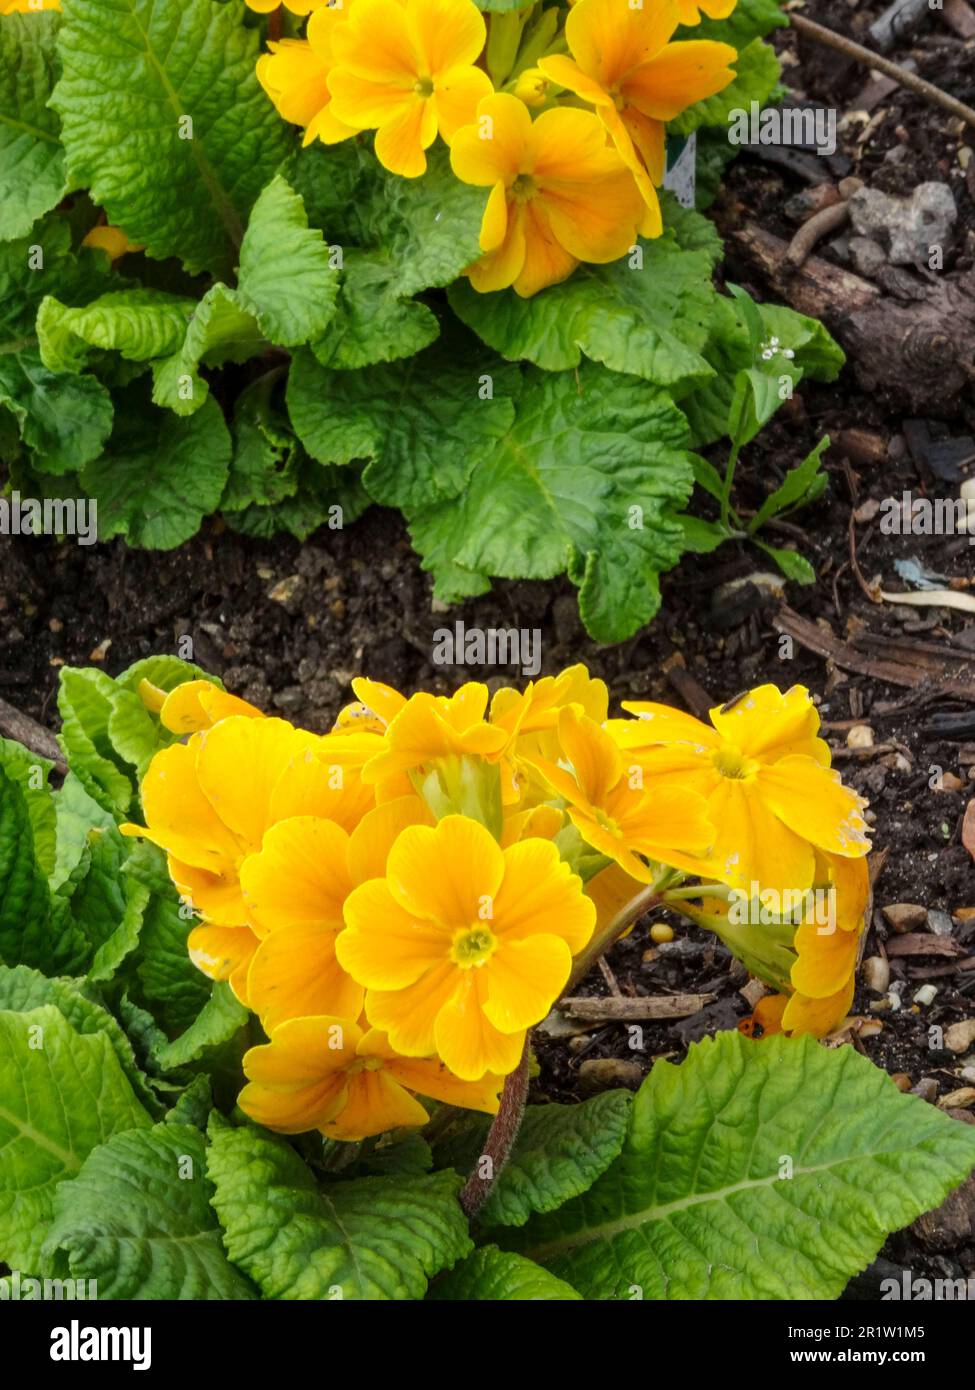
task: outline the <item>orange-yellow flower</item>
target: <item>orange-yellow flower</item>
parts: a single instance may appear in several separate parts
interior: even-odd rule
[[[260,852],[249,857],[241,868],[241,885],[251,924],[260,941],[249,970],[247,985],[249,1003],[268,1031],[285,1019],[326,1013],[357,1017],[363,1006],[363,989],[339,965],[335,951],[337,935],[344,927],[343,906],[354,886],[385,874],[389,850],[400,832],[409,825],[430,824],[433,818],[424,802],[414,796],[401,798],[369,811],[354,827],[317,816],[300,816],[278,822],[266,832]]]
[[[580,663],[562,671],[556,676],[530,682],[523,692],[510,687],[504,687],[496,692],[491,701],[490,721],[493,726],[505,729],[510,738],[502,759],[502,797],[506,808],[519,804],[524,808],[549,798],[547,786],[534,770],[529,759],[540,757],[556,762],[560,755],[557,730],[560,710],[570,704],[599,723],[605,720],[608,708],[608,690],[603,680],[590,677],[587,668]]]
[[[640,230],[647,236],[658,236],[663,228],[655,185],[663,182],[665,123],[694,103],[721,90],[733,79],[736,50],[729,45],[701,40],[669,42],[682,17],[677,0],[651,0],[634,9],[629,0],[578,0],[567,18],[565,34],[572,57],[556,55],[540,59],[538,66],[551,80],[593,105],[621,156],[633,173],[647,208]]]
[[[285,8],[292,13],[301,16],[311,14],[321,10],[332,9],[337,13],[351,4],[353,0],[244,0],[248,7],[257,13],[266,14],[277,10],[283,2]]]
[[[332,108],[329,78],[335,64],[334,35],[348,18],[349,10],[345,7],[322,6],[316,9],[308,23],[306,40],[290,39],[269,42],[269,51],[258,59],[255,73],[283,119],[305,128],[303,144],[307,146],[317,138],[328,144],[341,142],[357,132],[358,127],[346,124],[337,118]]]
[[[457,129],[472,120],[479,100],[493,89],[486,72],[474,65],[485,45],[486,29],[482,14],[469,0],[357,0],[347,22],[335,31],[334,42],[338,65],[329,78],[333,111],[340,120],[359,129],[376,128],[375,153],[386,169],[406,177],[417,177],[427,170],[425,151],[439,134],[449,143]]]
[[[104,224],[100,224],[90,229],[82,240],[81,246],[103,250],[113,262],[126,254],[142,251],[145,247],[130,242],[124,231],[120,228]]]
[[[482,682],[468,682],[449,698],[420,692],[406,701],[390,721],[381,750],[363,768],[363,779],[370,784],[398,774],[424,770],[437,760],[468,755],[494,760],[499,757],[509,738],[504,730],[492,727],[484,719],[488,698],[488,688]]]
[[[828,745],[817,737],[820,719],[805,687],[795,686],[783,695],[774,685],[761,685],[730,705],[711,710],[711,726],[661,704],[624,702],[623,708],[641,718],[635,721],[609,721],[608,730],[638,763],[655,788],[688,787],[703,795],[716,832],[713,854],[715,876],[734,887],[748,889],[756,881],[762,889],[801,892],[814,884],[815,849],[857,859],[869,852],[863,800],[830,770]]]
[[[462,816],[447,816],[434,828],[415,826],[402,832],[389,854],[386,877],[365,882],[345,900],[346,929],[337,936],[338,961],[366,988],[366,1012],[372,1026],[388,1032],[391,1045],[405,1056],[424,1057],[437,1054],[459,1078],[475,1082],[490,1072],[505,1076],[519,1064],[527,1029],[544,1017],[569,978],[572,956],[588,944],[596,911],[551,841],[528,839],[502,850],[480,823]]]
[[[122,825],[122,833],[149,839],[167,852],[170,876],[184,897],[206,920],[188,936],[191,958],[211,978],[227,980],[246,1003],[246,978],[257,943],[241,888],[240,875],[244,860],[260,849],[267,827],[299,814],[319,815],[353,828],[375,801],[370,789],[319,754],[328,740],[294,728],[283,720],[235,715],[156,754],[143,780],[141,794],[146,826]]]
[[[263,712],[247,702],[223,690],[212,682],[204,679],[186,681],[168,692],[144,679],[139,683],[139,694],[146,708],[157,714],[163,727],[176,734],[191,734],[211,727],[222,719],[235,715],[263,719]]]
[[[561,106],[544,112],[533,122],[525,103],[508,94],[495,94],[480,102],[477,122],[458,131],[451,145],[451,164],[459,180],[491,189],[480,230],[481,258],[466,270],[474,289],[487,292],[512,286],[523,298],[566,278],[580,261],[603,263],[620,258],[634,243],[643,208],[637,187],[621,158],[606,143],[603,128],[593,114]]]
[[[374,1029],[365,1029],[348,1018],[315,1015],[284,1022],[272,1031],[269,1044],[250,1049],[242,1063],[249,1082],[238,1097],[241,1108],[255,1121],[279,1132],[298,1133],[317,1128],[329,1138],[357,1141],[396,1127],[424,1125],[430,1117],[414,1095],[418,1094],[453,1105],[492,1113],[497,1110],[502,1078],[487,1076],[473,1084],[454,1078],[438,1059],[405,1058],[394,1052],[384,1034]]]
[[[639,766],[626,767],[617,745],[596,723],[570,706],[560,713],[558,731],[563,757],[571,764],[572,772],[544,759],[528,759],[556,793],[568,803],[570,819],[586,843],[619,864],[633,879],[649,884],[658,876],[660,863],[694,873],[708,873],[710,866],[707,857],[715,832],[707,816],[705,802],[699,794],[682,787],[646,786]]]
[[[726,18],[732,13],[738,0],[677,0],[679,13],[679,20],[681,25],[692,27],[700,24],[702,14],[713,20],[718,20]]]

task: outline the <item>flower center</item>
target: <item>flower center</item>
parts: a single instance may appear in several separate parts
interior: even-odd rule
[[[434,84],[432,78],[428,76],[418,78],[414,86],[414,90],[417,95],[424,99],[431,97],[434,92]]]
[[[515,178],[510,190],[513,197],[518,201],[527,202],[534,196],[537,190],[537,186],[531,174],[521,173]]]
[[[451,951],[451,957],[455,964],[464,969],[479,967],[486,963],[496,948],[497,941],[492,932],[485,927],[480,926],[461,930],[454,936]]]
[[[757,769],[758,765],[755,760],[747,757],[738,748],[731,744],[725,743],[711,754],[711,762],[720,775],[731,779],[742,780],[753,776]]]
[[[622,838],[623,833],[616,821],[599,808],[594,808],[594,813],[596,821],[601,828],[617,838]]]
[[[377,1056],[366,1056],[354,1060],[344,1071],[349,1077],[363,1072],[378,1071],[384,1066],[384,1058]]]

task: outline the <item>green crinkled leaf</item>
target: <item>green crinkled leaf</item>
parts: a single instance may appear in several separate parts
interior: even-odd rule
[[[55,802],[48,784],[48,778],[54,764],[20,744],[0,737],[0,767],[10,780],[19,786],[24,797],[31,827],[34,856],[39,867],[49,879],[54,872],[56,863],[56,815]]]
[[[753,100],[763,105],[776,88],[781,72],[780,64],[774,49],[762,40],[757,38],[742,47],[732,65],[736,73],[735,79],[720,92],[689,107],[668,124],[668,130],[675,134],[688,134],[702,126],[727,127],[730,112],[741,109],[748,111]]]
[[[71,877],[87,849],[89,831],[94,827],[105,829],[115,826],[114,816],[104,809],[89,793],[77,775],[70,771],[64,782],[54,796],[56,823],[56,863],[50,882],[52,889],[60,888]]]
[[[46,105],[55,81],[58,17],[52,14],[7,14],[0,28],[0,241],[26,236],[35,220],[56,207],[67,191],[57,115]]]
[[[253,1286],[227,1259],[222,1246],[220,1229],[209,1199],[213,1188],[207,1178],[204,1139],[197,1129],[173,1122],[117,1134],[88,1155],[76,1177],[56,1190],[53,1222],[44,1248],[48,1259],[64,1258],[71,1278],[96,1280],[100,1299],[170,1299],[191,1300],[248,1299],[256,1296]]]
[[[621,641],[650,619],[659,607],[659,574],[679,560],[684,530],[675,515],[692,491],[693,473],[685,450],[687,423],[668,397],[649,388],[645,382],[587,363],[576,373],[533,373],[525,380],[513,429],[476,463],[465,491],[458,498],[410,515],[411,533],[426,567],[434,567],[438,595],[449,600],[458,596],[453,568],[443,566],[441,557],[479,577],[550,578],[565,570],[580,589],[580,610],[589,632],[601,642]]]
[[[708,339],[711,311],[717,296],[711,280],[714,246],[713,229],[704,231],[700,249],[683,249],[673,232],[639,244],[640,255],[632,254],[607,265],[580,265],[569,279],[524,300],[513,290],[479,294],[466,279],[457,281],[448,292],[452,309],[484,341],[508,359],[528,359],[549,372],[576,368],[585,356],[617,372],[633,374],[655,384],[671,387],[706,380],[713,372],[701,352]],[[710,226],[698,213],[684,212],[680,220],[688,237],[694,223]]]
[[[302,199],[280,175],[265,188],[255,204],[241,245],[237,296],[243,308],[252,313],[265,336],[272,342],[288,348],[300,345],[322,336],[333,314],[338,290],[339,273],[330,265],[330,253],[320,231],[310,228]]]
[[[118,1060],[122,1070],[140,1101],[152,1115],[158,1114],[161,1107],[145,1076],[138,1065],[131,1042],[112,1014],[97,1001],[98,990],[80,980],[60,977],[48,978],[37,970],[22,965],[13,967],[0,966],[0,1009],[22,1014],[47,1004],[54,1005],[78,1034],[102,1033],[106,1036]]]
[[[234,446],[229,477],[220,505],[223,512],[239,512],[257,503],[255,510],[269,507],[295,495],[298,483],[296,457],[298,451],[297,440],[278,410],[274,398],[285,375],[285,368],[277,368],[255,380],[238,397],[235,407],[232,433]]]
[[[210,1049],[230,1040],[246,1025],[250,1016],[248,1010],[238,1002],[227,983],[219,980],[213,987],[211,997],[189,1027],[173,1041],[153,1052],[153,1061],[162,1071],[170,1071],[198,1060]]]
[[[581,1301],[581,1294],[534,1262],[514,1253],[489,1245],[476,1250],[451,1271],[436,1280],[427,1295],[428,1300],[469,1301]]]
[[[224,1231],[224,1242],[231,1260],[257,1283],[266,1299],[422,1299],[429,1279],[470,1252],[472,1246],[457,1195],[463,1180],[450,1171],[411,1177],[370,1177],[318,1187],[310,1170],[283,1139],[252,1127],[233,1129],[212,1124],[207,1168],[216,1190],[212,1201]]]
[[[591,1187],[619,1154],[626,1135],[632,1096],[627,1090],[608,1091],[580,1104],[529,1106],[511,1154],[494,1183],[477,1219],[485,1227],[523,1225],[534,1212],[549,1212]],[[491,1121],[479,1119],[455,1140],[436,1149],[436,1160],[466,1174],[475,1169]]]
[[[0,765],[0,960],[10,966],[21,964],[37,967],[53,973],[74,971],[81,967],[87,956],[86,943],[82,935],[64,915],[62,903],[52,897],[45,874],[35,855],[32,824],[25,795],[18,783]]]
[[[53,217],[36,226],[30,235],[16,241],[0,242],[0,407],[10,412],[21,440],[32,452],[32,463],[41,472],[61,475],[75,470],[99,452],[111,429],[113,414],[112,399],[104,386],[92,377],[51,372],[41,362],[35,326],[37,308],[46,294],[57,292],[65,301],[75,297],[82,279],[88,283],[87,298],[102,287],[94,256],[87,252],[75,259],[70,252],[70,231],[65,223]]]
[[[242,305],[236,291],[219,282],[210,288],[196,305],[186,327],[183,341],[172,355],[153,363],[153,401],[182,415],[190,415],[201,407],[209,395],[209,386],[199,373],[200,365],[217,366],[229,361],[243,362],[260,352],[265,344],[265,338],[252,313]]]
[[[165,1115],[165,1123],[180,1125],[191,1125],[200,1130],[205,1130],[209,1116],[213,1108],[212,1084],[207,1074],[197,1074],[181,1093],[175,1104]]]
[[[243,24],[243,4],[198,0],[65,0],[59,44],[63,71],[51,101],[62,118],[62,137],[71,179],[91,189],[92,201],[105,208],[110,220],[154,258],[178,257],[192,274],[205,269],[226,276],[234,264],[250,209],[288,151],[290,133],[259,86],[254,69],[261,45],[258,31]]]
[[[511,1239],[588,1298],[753,1299],[834,1298],[875,1256],[887,1235],[936,1205],[975,1168],[975,1132],[916,1098],[900,1093],[885,1073],[850,1048],[824,1049],[810,1037],[753,1041],[729,1031],[693,1046],[681,1066],[658,1060],[632,1104],[630,1131],[620,1157],[589,1191],[549,1215],[534,1218]]]
[[[447,286],[479,253],[479,234],[485,199],[484,191],[462,183],[451,172],[447,149],[435,148],[428,152],[428,171],[419,179],[402,179],[382,171],[360,182],[360,205],[356,209],[358,233],[353,246],[343,248],[344,271],[335,316],[323,337],[313,345],[316,356],[327,367],[352,369],[409,356],[429,345],[440,332],[435,314],[412,296],[430,288]],[[326,160],[318,163],[319,177],[329,178],[330,163]],[[327,219],[322,224],[330,240],[336,241]]]
[[[362,481],[370,495],[384,505],[413,509],[457,496],[464,487],[478,459],[510,431],[516,415],[511,397],[521,386],[517,369],[439,344],[406,362],[349,372],[328,372],[308,352],[297,355],[289,375],[288,404],[293,424],[308,451],[322,462],[343,465],[355,459],[370,460]]]
[[[195,307],[195,301],[149,289],[137,288],[106,293],[83,308],[71,308],[50,295],[41,302],[36,327],[42,362],[54,372],[78,372],[88,364],[92,349],[119,352],[124,359],[141,363],[174,352],[185,336],[187,320]]]
[[[41,1250],[53,1211],[55,1189],[60,1181],[75,1177],[90,1151],[114,1134],[150,1124],[150,1118],[137,1099],[104,1032],[78,1034],[56,1008],[48,1004],[24,1013],[0,1012],[0,1218],[0,1250],[10,1267],[43,1274]]]
[[[116,686],[107,674],[94,668],[75,668],[61,667],[59,682],[58,707],[62,721],[58,741],[69,766],[90,797],[113,816],[123,816],[129,812],[135,790],[134,785],[112,745],[108,732]]]
[[[169,1035],[174,1036],[189,1029],[209,1000],[213,983],[192,964],[187,950],[187,938],[197,920],[194,914],[183,908],[167,873],[165,856],[155,845],[141,841],[132,849],[125,870],[150,889],[151,897],[144,914],[138,953],[137,974],[142,993]]]
[[[103,454],[85,466],[80,477],[87,492],[98,499],[99,536],[103,541],[122,534],[130,546],[172,550],[196,533],[204,517],[216,510],[227,479],[232,448],[230,435],[220,410],[212,399],[207,399],[196,413],[186,418],[153,410],[138,389],[130,389],[119,409],[116,426]]]

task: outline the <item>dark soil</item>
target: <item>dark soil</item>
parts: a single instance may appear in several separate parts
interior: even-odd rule
[[[975,864],[961,842],[961,817],[975,789],[975,703],[897,686],[842,669],[797,645],[788,652],[773,622],[782,597],[753,580],[768,568],[760,552],[729,547],[704,560],[689,559],[665,581],[662,613],[651,626],[620,647],[601,648],[585,637],[570,584],[498,583],[490,595],[445,612],[432,598],[398,515],[376,508],[347,531],[321,531],[307,543],[248,541],[212,523],[192,542],[167,555],[127,551],[120,543],[89,548],[30,539],[4,541],[0,559],[0,697],[54,728],[58,667],[99,662],[112,673],[152,652],[174,651],[188,635],[196,662],[220,675],[233,691],[310,729],[325,730],[349,695],[349,679],[362,672],[403,689],[449,690],[472,676],[497,684],[522,683],[521,672],[434,666],[433,632],[461,618],[468,626],[541,629],[543,674],[580,660],[608,682],[613,699],[641,697],[680,703],[688,674],[716,704],[762,681],[806,684],[815,694],[838,768],[870,801],[877,848],[885,852],[865,954],[882,954],[888,930],[879,907],[905,901],[954,916],[954,939],[975,951],[975,922],[958,919],[960,909],[975,908]],[[817,568],[814,587],[787,586],[788,605],[841,639],[863,638],[913,640],[975,653],[975,616],[942,608],[914,608],[870,601],[851,564],[851,534],[863,579],[896,591],[905,587],[893,564],[910,558],[956,582],[974,579],[967,538],[884,536],[863,504],[909,491],[944,497],[958,492],[911,453],[898,403],[859,391],[849,366],[836,386],[806,385],[746,454],[739,469],[738,501],[753,508],[823,435],[831,434],[829,494],[772,540],[797,546]],[[582,1063],[606,1058],[647,1070],[658,1056],[679,1060],[689,1042],[747,1015],[740,971],[713,938],[675,923],[676,941],[654,949],[645,922],[610,952],[608,964],[623,994],[710,991],[716,1002],[684,1022],[644,1025],[644,1050],[631,1051],[627,1027],[612,1024],[566,1042],[537,1038],[540,1069],[534,1091],[555,1100],[578,1097]],[[852,172],[886,192],[908,192],[925,179],[945,179],[954,191],[960,216],[946,274],[965,270],[975,258],[975,160],[959,165],[958,144],[975,145],[975,134],[917,97],[899,90],[879,104],[868,140],[858,145],[865,122],[846,127],[835,175]],[[975,972],[930,957],[891,960],[893,976],[905,981],[901,1011],[875,1011],[877,996],[861,988],[854,1007],[858,1017],[880,1021],[883,1030],[854,1044],[910,1087],[929,1077],[941,1096],[962,1086],[959,1058],[931,1046],[929,1029],[975,1015]],[[713,215],[726,232],[747,214],[786,239],[796,230],[783,208],[802,182],[746,154],[733,165]],[[975,99],[975,42],[962,43],[933,10],[913,39],[891,53],[969,104]],[[865,71],[785,30],[775,43],[798,60],[787,64],[784,78],[798,94],[849,111],[869,78]],[[907,1232],[890,1240],[883,1257],[918,1274],[955,1278],[975,1272],[973,1238]],[[802,12],[859,39],[883,5],[819,0]],[[950,415],[928,423],[935,439],[975,435],[974,393]],[[967,709],[974,716],[969,732],[952,739],[931,730],[935,714]],[[724,274],[760,299],[775,297],[731,256]],[[846,745],[854,724],[870,725],[876,744],[858,751]],[[877,1297],[877,1267],[851,1290],[851,1296]],[[926,1007],[911,1000],[928,977],[938,993]],[[605,994],[611,986],[595,970],[582,992]],[[864,431],[880,445],[872,452],[849,430]],[[946,775],[947,790],[931,789],[937,769]],[[842,243],[817,254],[843,257]]]

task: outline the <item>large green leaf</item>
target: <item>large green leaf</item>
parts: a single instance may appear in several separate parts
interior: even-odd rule
[[[694,1045],[680,1067],[658,1060],[633,1102],[629,1134],[619,1159],[585,1194],[510,1235],[511,1241],[590,1298],[765,1299],[833,1298],[874,1257],[887,1235],[936,1205],[975,1168],[975,1133],[917,1098],[900,1093],[885,1073],[850,1048],[826,1049],[810,1038],[751,1041],[732,1031]]]
[[[675,515],[692,490],[693,472],[685,450],[687,422],[669,399],[640,380],[586,362],[577,373],[530,373],[521,391],[514,427],[477,461],[465,491],[457,498],[411,515],[411,533],[426,567],[434,569],[438,594],[449,601],[469,592],[458,580],[460,569],[475,577],[550,578],[566,570],[580,589],[580,610],[591,635],[604,642],[621,641],[653,616],[659,605],[659,574],[679,560],[684,532]]]
[[[188,415],[200,408],[208,396],[209,386],[199,373],[200,365],[217,366],[229,361],[242,362],[257,354],[265,345],[265,337],[252,313],[243,306],[236,291],[219,282],[210,288],[196,305],[185,329],[185,336],[171,355],[153,363],[153,401],[182,415]]]
[[[60,475],[74,470],[98,454],[112,427],[113,409],[108,390],[91,376],[51,372],[41,361],[35,326],[37,308],[45,295],[56,293],[66,301],[82,296],[81,283],[87,283],[87,298],[101,289],[102,279],[94,254],[87,252],[77,258],[72,257],[68,225],[51,217],[35,227],[30,236],[0,244],[0,406],[11,413],[22,442],[32,451],[34,464],[40,471]]]
[[[288,406],[293,423],[307,450],[322,462],[343,465],[355,459],[370,460],[363,482],[373,498],[385,505],[413,509],[454,497],[464,488],[477,460],[510,431],[516,415],[511,397],[520,387],[518,370],[468,349],[466,339],[459,351],[442,342],[404,362],[351,372],[328,371],[308,352],[297,355],[289,375]]]
[[[47,781],[54,764],[12,740],[0,738],[0,767],[10,780],[19,786],[23,795],[31,825],[33,849],[37,864],[48,878],[53,874],[56,864],[56,816],[55,801]]]
[[[552,1104],[528,1107],[512,1153],[493,1185],[477,1219],[482,1226],[523,1225],[534,1212],[549,1212],[591,1187],[619,1154],[626,1135],[632,1096],[627,1090],[609,1091],[577,1105]],[[438,1164],[448,1164],[465,1175],[476,1167],[490,1121],[478,1120],[454,1142],[438,1147],[434,1155]]]
[[[78,372],[87,365],[93,350],[116,351],[125,359],[141,363],[174,352],[184,338],[188,318],[195,307],[195,301],[149,289],[136,288],[107,293],[83,307],[71,308],[50,295],[40,305],[36,326],[42,361],[48,369],[58,372]]]
[[[569,1285],[534,1262],[512,1252],[499,1250],[496,1246],[486,1246],[476,1250],[453,1270],[437,1279],[426,1296],[432,1300],[467,1301],[581,1301],[581,1295]]]
[[[314,350],[320,361],[328,367],[352,369],[405,357],[421,351],[439,335],[436,314],[412,297],[427,288],[447,286],[479,253],[479,231],[485,200],[483,191],[461,183],[451,172],[447,150],[437,147],[429,152],[427,173],[419,179],[402,179],[379,171],[369,177],[352,170],[349,177],[358,177],[355,234],[352,246],[343,246],[344,270],[335,316]],[[332,151],[306,168],[304,184],[331,178]],[[326,204],[323,225],[327,237],[338,239],[330,228],[330,210]]]
[[[272,342],[290,348],[321,337],[334,311],[339,279],[337,269],[330,264],[330,253],[320,231],[310,228],[302,199],[280,175],[262,192],[252,211],[240,252],[238,297],[243,307],[253,314],[265,336]]]
[[[669,387],[706,380],[713,372],[701,352],[707,341],[712,307],[717,296],[711,281],[712,249],[710,238],[701,249],[684,249],[671,231],[653,241],[640,241],[637,251],[608,265],[580,265],[569,279],[524,299],[511,290],[481,294],[464,278],[450,288],[450,302],[457,315],[489,345],[509,359],[525,358],[550,371],[573,369],[586,356],[616,371],[640,376],[652,383]],[[683,215],[709,226],[697,213]]]
[[[191,273],[206,269],[226,277],[233,266],[252,204],[276,171],[290,144],[289,132],[262,91],[254,73],[261,35],[243,23],[244,7],[238,0],[180,0],[65,0],[59,45],[64,70],[51,102],[62,118],[62,137],[71,179],[91,189],[92,200],[105,208],[111,221],[155,258],[178,257]]]
[[[47,1004],[54,1005],[78,1034],[102,1033],[106,1036],[125,1075],[141,1103],[153,1114],[157,1114],[160,1108],[158,1100],[137,1063],[131,1042],[114,1017],[96,998],[97,990],[83,981],[59,977],[49,978],[37,970],[22,965],[13,967],[0,966],[0,1010],[23,1013]]]
[[[109,733],[115,690],[115,684],[106,673],[93,668],[62,667],[59,676],[58,707],[62,723],[58,740],[69,766],[88,794],[106,811],[113,815],[121,816],[128,813],[136,789],[112,743]],[[88,834],[86,827],[82,832],[82,839]]]
[[[58,17],[50,14],[9,14],[0,27],[0,241],[26,236],[35,220],[55,207],[67,191],[57,115],[46,105],[55,81]]]
[[[108,1038],[101,1032],[78,1034],[54,1006],[46,1005],[24,1013],[0,1011],[0,1257],[13,1268],[42,1274],[41,1250],[51,1218],[56,1184],[77,1174],[89,1152],[115,1133],[150,1124],[149,1116],[137,1100]]]
[[[153,1061],[162,1071],[169,1071],[197,1060],[209,1050],[230,1040],[244,1027],[250,1016],[248,1010],[238,1002],[227,983],[222,981],[214,984],[211,997],[189,1027],[173,1041],[154,1052]]]
[[[96,1280],[100,1299],[206,1300],[254,1298],[253,1285],[229,1263],[223,1249],[219,1225],[209,1200],[213,1188],[207,1178],[204,1139],[199,1130],[175,1122],[117,1134],[89,1154],[74,1180],[60,1185],[55,1198],[54,1220],[45,1245],[45,1255],[52,1260],[63,1252],[71,1278]]]
[[[196,413],[186,418],[154,410],[138,387],[130,388],[120,406],[116,427],[102,455],[84,467],[81,480],[87,492],[98,499],[99,534],[103,541],[122,534],[130,545],[172,550],[196,533],[204,516],[216,510],[228,476],[232,446],[229,432],[217,403],[208,398]]]
[[[209,1175],[216,1189],[213,1199],[230,1259],[257,1283],[265,1297],[276,1299],[422,1299],[429,1278],[467,1254],[472,1247],[457,1195],[463,1180],[447,1171],[429,1175],[365,1178],[318,1187],[310,1170],[283,1139],[252,1127],[236,1129],[211,1124],[211,1144],[208,1153]]]

